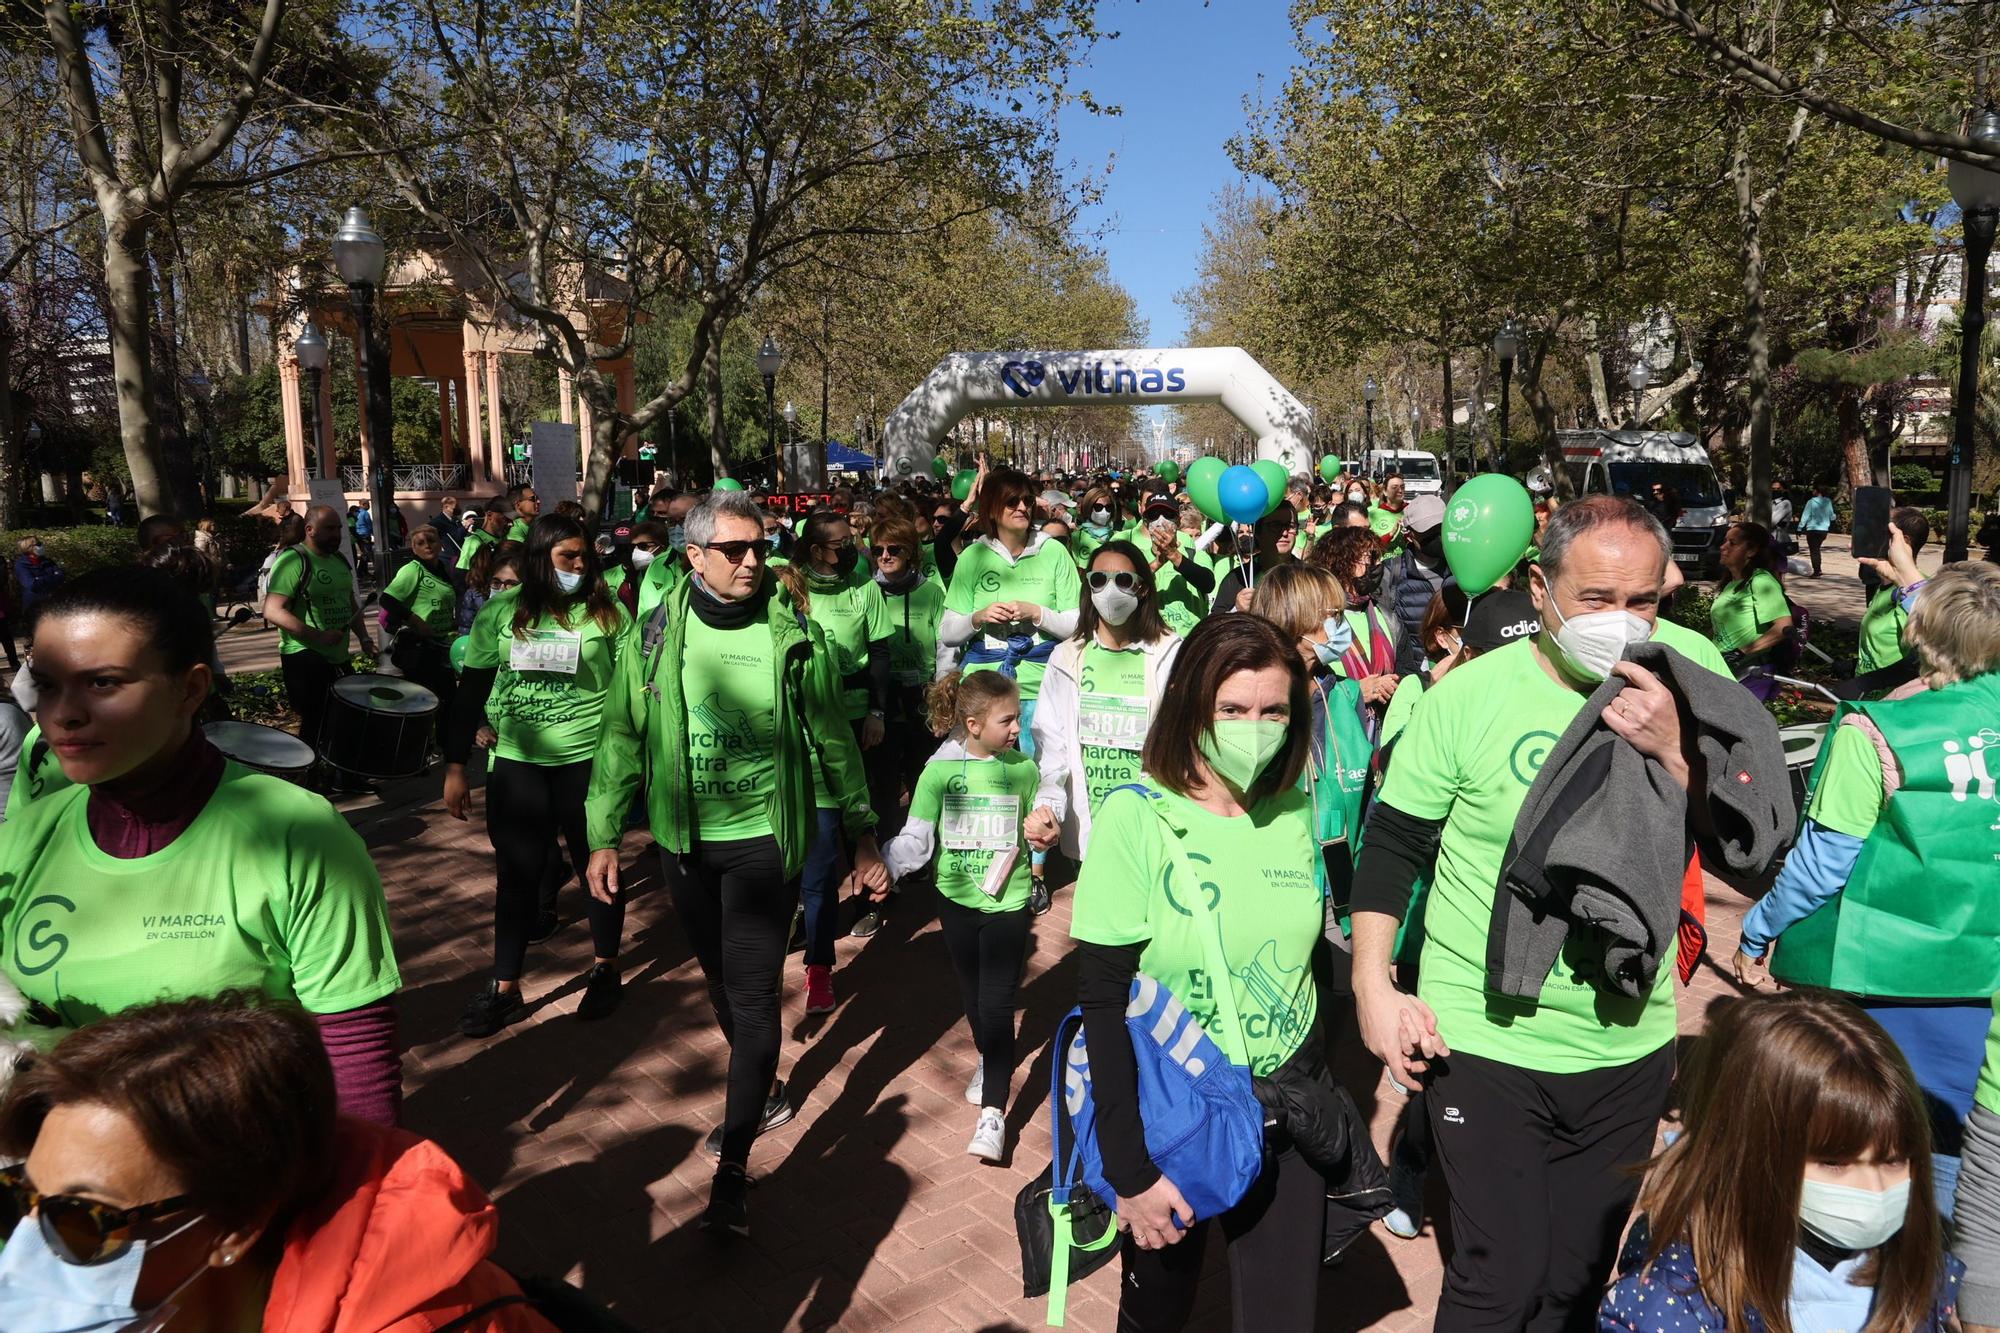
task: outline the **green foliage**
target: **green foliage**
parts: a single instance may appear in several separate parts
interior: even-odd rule
[[[1896,491],[1918,493],[1936,491],[1940,485],[1940,477],[1930,467],[1915,463],[1895,464],[1891,476],[1891,484]]]
[[[10,569],[18,541],[31,535],[41,540],[48,555],[72,578],[95,569],[110,567],[128,567],[134,562],[137,552],[133,531],[128,528],[93,525],[76,527],[24,529],[0,532],[0,550]]]

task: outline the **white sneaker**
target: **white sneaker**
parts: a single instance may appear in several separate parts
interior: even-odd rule
[[[1383,1218],[1385,1228],[1398,1237],[1404,1239],[1415,1239],[1420,1233],[1420,1227],[1417,1221],[1402,1208],[1395,1208]]]
[[[982,1104],[983,1094],[984,1068],[983,1057],[976,1064],[972,1076],[965,1089],[965,1099],[970,1105],[978,1106]]]
[[[981,1111],[979,1121],[966,1150],[968,1154],[990,1162],[1001,1161],[1004,1151],[1005,1124],[1002,1112],[996,1108],[986,1108]]]

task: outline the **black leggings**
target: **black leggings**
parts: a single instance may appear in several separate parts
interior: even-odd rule
[[[495,909],[495,977],[502,982],[517,982],[551,871],[560,871],[556,841],[560,833],[579,881],[583,880],[589,854],[584,799],[590,778],[591,760],[546,766],[497,757],[493,760],[487,787],[487,821],[498,867]],[[623,903],[605,905],[593,896],[586,903],[596,958],[611,959],[618,955],[625,909]]]
[[[1027,949],[1031,913],[1024,909],[989,913],[940,896],[938,902],[940,928],[960,986],[966,1015],[984,1068],[981,1106],[1005,1110],[1015,1055],[1015,996]]]
[[[665,881],[708,985],[711,1004],[730,1047],[720,1160],[741,1166],[747,1161],[777,1069],[782,1039],[781,994],[783,968],[792,919],[800,898],[800,879],[784,877],[783,859],[775,836],[702,844],[685,854],[661,852]]]
[[[1228,1247],[1233,1329],[1291,1333],[1314,1329],[1325,1219],[1326,1181],[1290,1146],[1266,1156],[1264,1170],[1243,1200],[1218,1218]],[[1127,1234],[1122,1243],[1123,1275],[1117,1323],[1118,1333],[1171,1333],[1184,1327],[1193,1309],[1209,1222],[1199,1218],[1179,1242],[1159,1250],[1141,1250]]]
[[[1808,530],[1806,534],[1812,572],[1816,574],[1822,573],[1822,546],[1827,534],[1825,531],[1814,531]]]

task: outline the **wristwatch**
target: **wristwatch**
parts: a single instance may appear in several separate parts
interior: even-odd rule
[[[872,708],[868,710],[867,716],[879,720],[886,720],[886,714],[884,710]]]

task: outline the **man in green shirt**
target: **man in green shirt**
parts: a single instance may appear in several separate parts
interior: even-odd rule
[[[306,515],[306,542],[282,552],[272,566],[264,617],[280,631],[281,666],[288,699],[300,719],[300,738],[317,748],[321,741],[328,693],[334,681],[351,672],[348,632],[356,634],[364,652],[373,655],[376,650],[366,619],[356,599],[354,573],[340,553],[343,517],[330,506],[317,506]]]
[[[497,545],[508,531],[509,521],[508,512],[496,501],[487,505],[481,512],[480,524],[467,534],[460,548],[456,568],[461,571],[468,570],[481,549]]]
[[[1353,902],[1354,988],[1362,1035],[1399,1087],[1423,1086],[1436,1145],[1450,1186],[1455,1246],[1436,1320],[1439,1329],[1567,1327],[1597,1304],[1630,1208],[1671,1082],[1675,1028],[1674,968],[1662,967],[1650,993],[1631,999],[1597,986],[1597,967],[1578,932],[1532,1000],[1502,996],[1486,988],[1488,937],[1514,825],[1543,761],[1608,674],[1624,676],[1628,686],[1604,713],[1604,723],[1686,789],[1691,784],[1674,697],[1653,674],[1618,659],[1629,642],[1651,636],[1671,546],[1658,520],[1625,499],[1595,495],[1566,506],[1551,520],[1530,583],[1541,627],[1534,638],[1487,653],[1453,670],[1428,691],[1401,738],[1358,862]],[[1429,879],[1419,993],[1404,994],[1390,980],[1391,949],[1414,882]]]
[[[530,528],[540,513],[540,502],[532,486],[523,484],[509,489],[507,498],[514,515],[506,540],[525,543]]]

